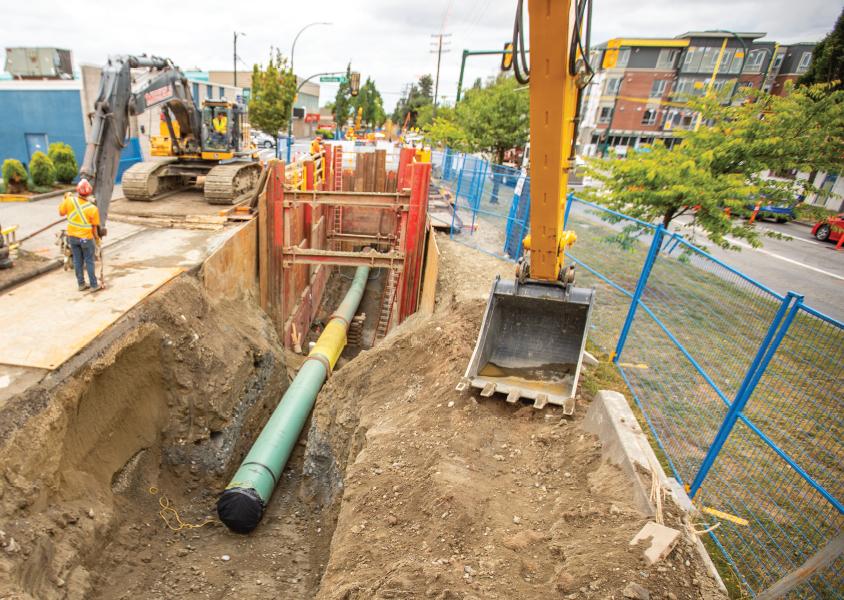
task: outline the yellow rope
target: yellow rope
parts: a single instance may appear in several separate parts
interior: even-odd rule
[[[203,522],[197,524],[187,523],[182,520],[178,512],[172,505],[168,497],[164,494],[160,494],[158,500],[160,508],[159,515],[170,530],[175,531],[180,531],[184,529],[198,529],[210,524],[216,524],[221,523],[216,519],[209,517]],[[159,491],[157,487],[151,486],[148,491],[152,495],[158,495]]]

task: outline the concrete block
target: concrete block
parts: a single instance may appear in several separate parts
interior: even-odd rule
[[[614,391],[600,390],[590,405],[583,423],[584,429],[596,435],[602,441],[604,457],[612,464],[619,466],[628,476],[633,484],[632,489],[634,504],[644,514],[653,517],[655,510],[649,499],[651,486],[650,473],[652,465],[656,466],[657,476],[662,486],[668,486],[668,481],[647,439],[641,429],[623,394]]]
[[[641,541],[646,541],[649,537],[651,540],[650,545],[645,549],[643,554],[648,565],[652,565],[658,562],[667,556],[675,546],[680,537],[680,531],[651,521],[647,523],[634,537],[629,543],[632,547]]]
[[[587,351],[584,351],[583,356],[583,364],[587,366],[593,367],[598,366],[599,362],[592,354]]]

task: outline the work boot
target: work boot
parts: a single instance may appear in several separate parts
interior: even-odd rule
[[[88,284],[84,283],[78,285],[78,289],[80,292],[89,289],[90,286]]]
[[[100,284],[95,287],[91,288],[90,292],[98,292],[104,289],[104,285]]]

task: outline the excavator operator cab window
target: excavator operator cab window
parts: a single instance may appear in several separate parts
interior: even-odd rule
[[[213,151],[228,151],[231,147],[231,137],[232,123],[228,108],[219,107],[205,107],[203,110],[203,122],[204,140],[203,149]]]

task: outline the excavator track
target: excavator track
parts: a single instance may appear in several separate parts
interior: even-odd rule
[[[252,163],[234,163],[214,166],[205,177],[204,192],[205,199],[212,204],[224,204],[229,205],[234,203],[236,199],[252,189],[257,185],[262,168],[258,162]]]
[[[178,188],[184,184],[181,177],[163,177],[162,174],[166,167],[178,159],[169,159],[143,162],[132,166],[124,172],[121,183],[124,196],[128,199],[134,201],[153,201],[163,194]]]

